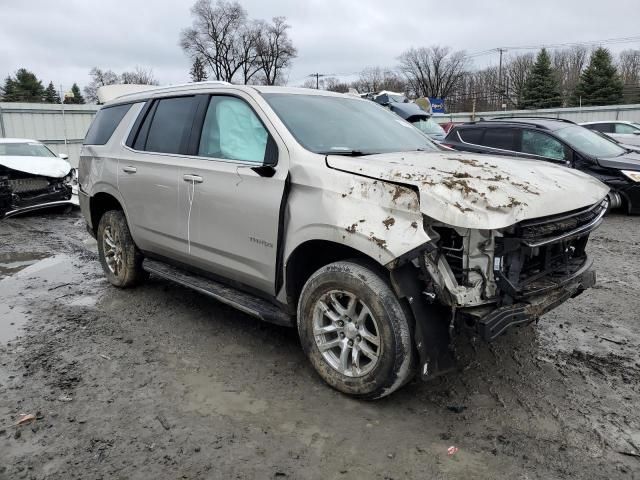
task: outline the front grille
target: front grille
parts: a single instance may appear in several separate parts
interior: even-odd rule
[[[504,236],[518,238],[530,245],[538,245],[572,233],[577,230],[585,230],[589,231],[597,227],[599,221],[603,216],[606,211],[608,203],[605,199],[603,201],[587,208],[577,210],[560,215],[527,221],[522,222],[517,225],[512,233]]]
[[[42,191],[46,191],[49,187],[50,183],[46,178],[42,177],[33,177],[29,178],[11,179],[7,181],[9,186],[15,194],[28,193],[34,193]]]
[[[553,287],[582,268],[588,262],[585,250],[589,233],[599,225],[607,208],[607,202],[603,201],[590,207],[559,215],[522,222],[502,237],[496,239],[494,274],[499,289],[505,294],[515,299],[533,295]]]

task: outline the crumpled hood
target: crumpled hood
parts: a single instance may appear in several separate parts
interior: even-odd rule
[[[557,214],[591,205],[603,199],[610,188],[594,178],[576,170],[542,161],[530,160],[500,156],[465,154],[455,152],[402,152],[356,157],[331,155],[326,158],[330,167],[355,174],[417,187],[420,193],[420,210],[426,216],[456,227],[479,229],[497,229],[507,227],[523,220]]]
[[[57,178],[62,178],[69,174],[71,167],[68,161],[55,157],[23,156],[0,156],[0,165],[10,169],[36,175]]]

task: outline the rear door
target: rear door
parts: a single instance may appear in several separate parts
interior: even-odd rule
[[[196,96],[182,96],[157,99],[149,102],[143,110],[127,141],[118,166],[118,188],[124,200],[129,222],[135,241],[141,249],[174,258],[185,254],[185,236],[179,227],[181,210],[179,204],[180,162],[188,141],[195,112]]]
[[[246,92],[229,93],[207,96],[201,100],[190,146],[193,153],[182,162],[180,189],[181,215],[188,233],[187,248],[190,264],[242,285],[251,287],[272,295],[276,293],[276,273],[278,269],[278,235],[281,228],[281,210],[288,173],[288,150],[259,106]]]

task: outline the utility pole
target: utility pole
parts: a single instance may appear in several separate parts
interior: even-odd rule
[[[312,73],[314,74],[310,74],[309,77],[315,77],[316,79],[316,89],[319,89],[319,79],[320,77],[324,77],[326,75],[319,73]]]
[[[503,102],[502,74],[502,69],[503,53],[507,51],[508,50],[501,48],[496,49],[499,53],[499,63],[498,80],[499,98],[499,102],[501,106]]]

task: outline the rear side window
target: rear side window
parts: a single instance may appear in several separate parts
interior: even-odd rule
[[[501,128],[489,128],[486,129],[483,141],[483,145],[497,149],[510,150],[515,150],[517,129]]]
[[[604,133],[613,133],[613,125],[610,123],[601,123],[599,124],[595,124],[585,125],[585,127],[594,130]]]
[[[181,153],[185,136],[190,130],[193,122],[194,108],[194,97],[177,97],[158,100],[147,116],[140,129],[134,145],[135,149],[161,153]]]
[[[122,119],[130,109],[131,104],[127,104],[104,108],[98,111],[88,131],[83,143],[86,145],[104,145],[108,142],[110,138]]]
[[[483,131],[483,129],[479,128],[468,128],[466,129],[462,129],[458,130],[458,133],[463,142],[473,144],[477,144],[477,145],[481,144],[481,140]]]

